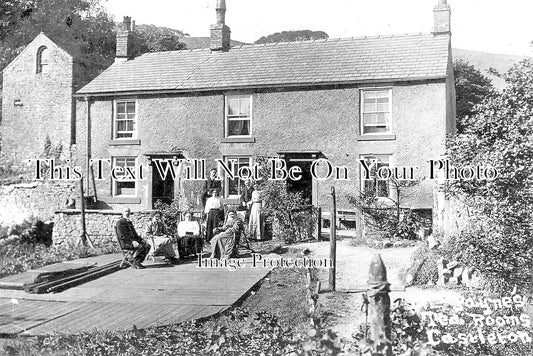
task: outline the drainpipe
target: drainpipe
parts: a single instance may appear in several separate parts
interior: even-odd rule
[[[87,136],[86,147],[86,179],[85,184],[86,182],[85,189],[86,195],[89,196],[90,190],[89,192],[90,185],[89,183],[90,179],[90,171],[91,149],[91,97],[87,96],[85,98],[87,105],[87,118],[86,127],[87,133],[86,131]]]

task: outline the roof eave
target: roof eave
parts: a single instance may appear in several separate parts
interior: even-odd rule
[[[340,85],[383,84],[388,84],[401,82],[424,81],[433,81],[446,79],[448,75],[441,75],[437,76],[427,76],[399,78],[372,79],[358,80],[342,81],[299,83],[283,83],[259,85],[241,85],[235,86],[213,87],[178,89],[144,90],[108,91],[83,92],[83,88],[74,95],[76,97],[94,97],[117,96],[149,95],[186,93],[220,91],[245,90],[280,88],[301,88],[318,87]]]

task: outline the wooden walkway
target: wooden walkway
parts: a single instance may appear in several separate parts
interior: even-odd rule
[[[134,325],[138,328],[167,325],[210,316],[225,310],[237,301],[271,270],[267,268],[250,268],[250,259],[246,259],[246,267],[231,271],[226,268],[200,268],[192,261],[173,266],[162,263],[144,263],[148,268],[142,270],[124,269],[59,293],[51,294],[27,294],[23,290],[7,289],[0,289],[0,334],[43,335],[56,332],[71,333],[93,330],[118,330],[131,329]],[[99,258],[70,261],[77,266],[81,263],[93,263]],[[106,262],[121,257],[117,255],[103,258]],[[276,258],[278,255],[269,255],[264,258]]]

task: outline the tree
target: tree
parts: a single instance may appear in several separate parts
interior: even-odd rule
[[[186,49],[185,43],[179,42],[180,36],[186,35],[181,31],[163,27],[159,27],[152,25],[136,25],[135,30],[136,41],[134,51],[136,54],[140,54],[149,52],[168,51]]]
[[[466,116],[472,116],[474,106],[479,103],[494,90],[490,79],[485,76],[473,66],[464,61],[459,59],[459,60],[454,61],[454,70],[456,94],[457,122],[457,132],[461,134],[464,130],[465,120]]]
[[[451,138],[448,142],[448,156],[455,167],[473,166],[494,167],[498,172],[498,178],[491,179],[456,180],[449,182],[448,192],[462,200],[473,209],[476,227],[458,236],[457,249],[466,261],[473,264],[502,286],[510,283],[523,286],[531,283],[530,271],[533,267],[533,184],[533,77],[533,61],[526,60],[513,67],[504,75],[507,85],[502,92],[494,91],[474,108],[473,116],[465,117],[463,133]]]
[[[27,15],[17,19],[12,25],[11,30],[4,39],[0,47],[0,71],[35,37],[42,31],[60,45],[65,46],[76,47],[79,51],[78,60],[94,64],[98,64],[104,67],[112,63],[114,55],[115,40],[114,35],[114,22],[101,5],[99,0],[35,0],[25,3],[30,5],[25,11]]]
[[[368,189],[361,191],[357,190],[355,194],[348,195],[347,199],[361,214],[365,225],[371,234],[377,233],[382,235],[387,238],[398,239],[418,239],[417,233],[421,225],[420,217],[412,212],[411,209],[404,208],[405,200],[414,193],[410,188],[420,184],[420,180],[403,180],[390,178],[386,181],[381,181],[389,194],[382,196],[378,196],[376,189]],[[375,177],[372,185],[376,186],[380,183]]]
[[[328,34],[322,31],[300,30],[290,31],[277,32],[268,36],[264,36],[254,42],[257,44],[270,43],[308,40],[325,39],[329,38]]]
[[[20,21],[27,17],[31,15],[32,10],[32,6],[35,1],[27,0],[5,0],[0,3],[0,41],[4,39],[8,34],[15,30]]]

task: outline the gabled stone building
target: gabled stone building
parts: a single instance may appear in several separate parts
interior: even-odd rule
[[[440,0],[435,9],[434,31],[430,33],[267,44],[230,47],[230,28],[224,23],[225,1],[219,0],[217,4],[217,23],[211,26],[211,45],[208,49],[150,53],[135,58],[125,55],[103,73],[77,92],[77,142],[81,149],[80,160],[88,172],[89,159],[110,158],[114,166],[132,167],[141,165],[148,168],[144,177],[128,181],[96,180],[95,185],[98,199],[109,207],[119,209],[126,204],[139,210],[152,208],[157,199],[170,199],[181,192],[198,189],[200,185],[173,180],[161,181],[151,163],[156,158],[205,158],[212,167],[216,158],[235,162],[237,166],[252,165],[255,155],[277,156],[285,160],[288,166],[300,165],[305,172],[316,159],[327,159],[331,164],[348,168],[350,177],[347,181],[320,181],[305,173],[299,182],[291,182],[294,189],[300,189],[313,204],[329,209],[330,186],[335,185],[340,199],[339,208],[350,208],[344,196],[355,188],[378,190],[378,194],[391,194],[379,184],[371,186],[361,180],[359,159],[377,158],[385,165],[426,167],[428,159],[440,157],[445,151],[445,136],[455,131],[455,95],[450,40],[450,9],[445,0]],[[427,181],[416,188],[417,192],[405,206],[421,209],[432,209],[434,182]],[[224,192],[225,197],[239,194],[241,182],[225,177]],[[117,53],[127,53],[127,41],[119,42]],[[105,177],[110,171],[105,165]]]
[[[2,102],[2,144],[1,151],[19,162],[25,162],[29,159],[37,158],[42,155],[47,135],[55,146],[61,145],[63,149],[63,158],[69,158],[71,146],[76,141],[76,112],[73,94],[102,71],[106,65],[82,60],[77,44],[50,38],[41,31],[3,71]]]

